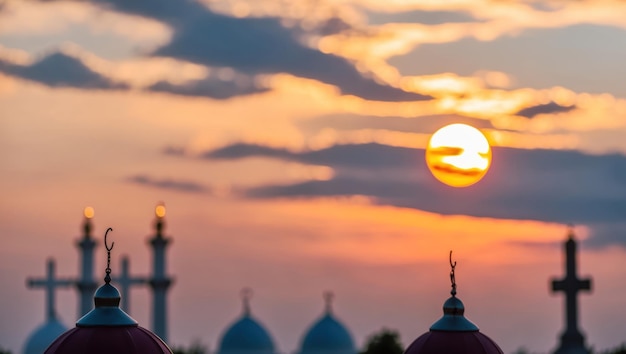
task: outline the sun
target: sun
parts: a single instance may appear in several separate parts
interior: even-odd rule
[[[467,187],[480,181],[486,173],[491,163],[491,149],[488,140],[478,129],[465,124],[451,124],[441,128],[434,133],[430,139],[426,151],[426,164],[435,178],[445,184],[455,187]]]

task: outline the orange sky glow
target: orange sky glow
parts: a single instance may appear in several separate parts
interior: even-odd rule
[[[131,272],[148,275],[150,255],[146,241],[152,233],[156,204],[164,201],[166,232],[174,241],[169,251],[168,272],[176,278],[169,300],[171,345],[187,345],[197,338],[214,351],[223,330],[240,312],[239,289],[253,287],[252,313],[270,330],[281,353],[294,353],[307,326],[323,311],[322,292],[330,289],[336,294],[335,311],[361,348],[368,336],[384,327],[397,329],[405,346],[437,320],[450,290],[448,252],[455,252],[459,296],[465,303],[466,315],[508,353],[524,346],[532,352],[552,351],[563,325],[563,298],[549,292],[549,280],[564,274],[561,248],[571,222],[580,245],[579,274],[593,277],[593,293],[581,295],[581,326],[589,344],[600,350],[622,344],[623,334],[626,244],[626,139],[626,90],[613,78],[625,76],[626,2],[505,1],[385,1],[355,0],[293,1],[192,0],[209,20],[178,27],[178,13],[162,14],[147,6],[137,14],[112,0],[74,1],[7,0],[0,10],[0,213],[1,347],[20,353],[27,335],[44,320],[43,293],[25,288],[26,277],[44,275],[46,258],[56,258],[58,275],[77,276],[78,256],[73,242],[80,236],[84,207],[94,207],[94,235],[100,242],[107,227],[114,228],[113,272],[118,271],[121,255],[131,255]],[[492,147],[493,161],[484,179],[471,187],[456,189],[437,182],[427,169],[424,151],[432,134],[443,125],[465,123],[482,131]],[[72,327],[76,319],[75,290],[59,290],[56,308],[64,325]],[[132,291],[132,315],[142,326],[150,327],[149,293],[145,288]],[[105,248],[96,248],[96,278],[104,276]],[[221,40],[242,51],[230,57]],[[222,37],[198,38],[196,33],[223,33]],[[206,29],[215,22],[232,27]]]

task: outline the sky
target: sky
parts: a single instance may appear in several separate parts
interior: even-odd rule
[[[563,326],[563,295],[550,293],[550,280],[564,275],[562,245],[570,223],[579,241],[579,276],[593,277],[593,293],[580,295],[580,321],[588,344],[599,350],[617,346],[624,341],[626,274],[626,134],[626,2],[606,0],[553,1],[475,0],[133,0],[0,0],[0,224],[0,322],[0,345],[19,353],[28,334],[44,321],[44,291],[26,289],[25,278],[44,275],[46,258],[55,258],[59,276],[76,277],[83,207],[94,207],[94,236],[99,239],[112,226],[114,274],[123,255],[131,255],[131,273],[148,275],[151,257],[146,242],[153,233],[154,206],[163,201],[167,207],[165,232],[174,240],[168,251],[168,272],[176,279],[169,296],[169,343],[184,346],[197,339],[215,351],[222,331],[241,314],[240,289],[253,288],[252,313],[270,332],[281,354],[296,352],[306,328],[323,313],[323,291],[335,292],[334,310],[361,348],[367,337],[385,327],[398,330],[406,346],[441,316],[441,307],[450,292],[448,253],[454,250],[458,296],[465,303],[466,315],[509,354],[520,347],[544,353],[554,349]],[[492,144],[492,166],[481,182],[466,188],[452,188],[437,181],[426,168],[424,153],[429,137],[439,128],[450,123],[467,123],[481,130]],[[71,328],[77,320],[75,291],[58,290],[57,311],[63,323]],[[150,329],[150,293],[145,289],[133,289],[131,316]],[[104,276],[106,255],[101,245],[96,250],[96,270]]]

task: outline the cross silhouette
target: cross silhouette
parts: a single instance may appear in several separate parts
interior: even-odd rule
[[[564,292],[566,297],[565,308],[566,329],[561,336],[561,342],[555,354],[567,353],[573,350],[585,350],[581,352],[587,352],[584,343],[584,338],[578,327],[578,305],[577,298],[578,292],[584,290],[591,291],[591,279],[579,279],[576,274],[577,273],[576,258],[576,242],[573,237],[573,232],[570,230],[567,241],[565,243],[566,267],[566,274],[564,278],[552,281],[552,292],[560,291]]]
[[[57,287],[62,288],[70,287],[76,283],[72,280],[66,279],[57,279],[55,276],[55,259],[49,258],[47,262],[47,271],[46,278],[27,278],[27,288],[44,288],[46,295],[46,322],[50,321],[56,318],[55,303],[55,291]]]
[[[121,260],[121,275],[113,279],[115,283],[119,285],[122,300],[121,307],[126,313],[130,314],[130,289],[132,286],[143,285],[148,285],[148,277],[134,277],[130,275],[129,257],[123,256]]]

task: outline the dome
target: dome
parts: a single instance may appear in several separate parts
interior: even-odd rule
[[[44,354],[67,354],[84,353],[97,354],[114,353],[119,354],[172,353],[166,344],[156,335],[143,327],[138,326],[137,322],[119,308],[120,296],[118,290],[107,282],[107,283],[98,289],[94,298],[95,308],[77,321],[76,327],[62,334],[47,349]]]
[[[56,338],[68,329],[59,321],[53,317],[45,323],[38,327],[29,337],[26,342],[23,354],[41,354]]]
[[[136,321],[118,307],[121,299],[119,291],[111,285],[110,269],[107,264],[105,284],[98,289],[94,296],[94,308],[76,322],[76,327],[62,334],[47,348],[44,354],[74,354],[79,353],[102,354],[142,354],[146,353],[155,354],[163,353],[172,354],[168,346],[156,335],[147,329],[140,327]],[[110,262],[110,248],[106,244],[106,233],[105,235],[105,245],[109,253],[108,258]]]
[[[268,331],[256,320],[250,315],[249,300],[252,293],[247,289],[243,289],[242,294],[244,305],[244,312],[240,319],[239,319],[227,329],[221,338],[219,345],[218,354],[242,354],[246,353],[265,354],[275,354],[275,348],[274,343]]]
[[[405,350],[404,354],[439,354],[443,353],[454,354],[503,354],[503,352],[496,343],[487,336],[479,332],[479,328],[473,323],[464,317],[464,305],[461,300],[456,297],[455,269],[456,263],[452,261],[450,252],[450,264],[452,268],[450,275],[452,286],[451,296],[444,304],[443,309],[444,315],[430,327],[429,331],[420,336]]]
[[[326,301],[326,309],[325,313],[318,321],[314,323],[306,333],[301,344],[300,354],[315,354],[319,353],[348,354],[355,354],[356,351],[353,339],[347,328],[332,315],[330,303],[333,296],[329,293],[325,295]]]
[[[438,354],[442,353],[459,354],[504,354],[496,343],[487,336],[479,332],[479,328],[474,324],[463,316],[464,312],[464,306],[460,299],[456,298],[454,295],[444,303],[444,313],[443,317],[433,324],[428,332],[420,336],[405,350],[405,354]]]

